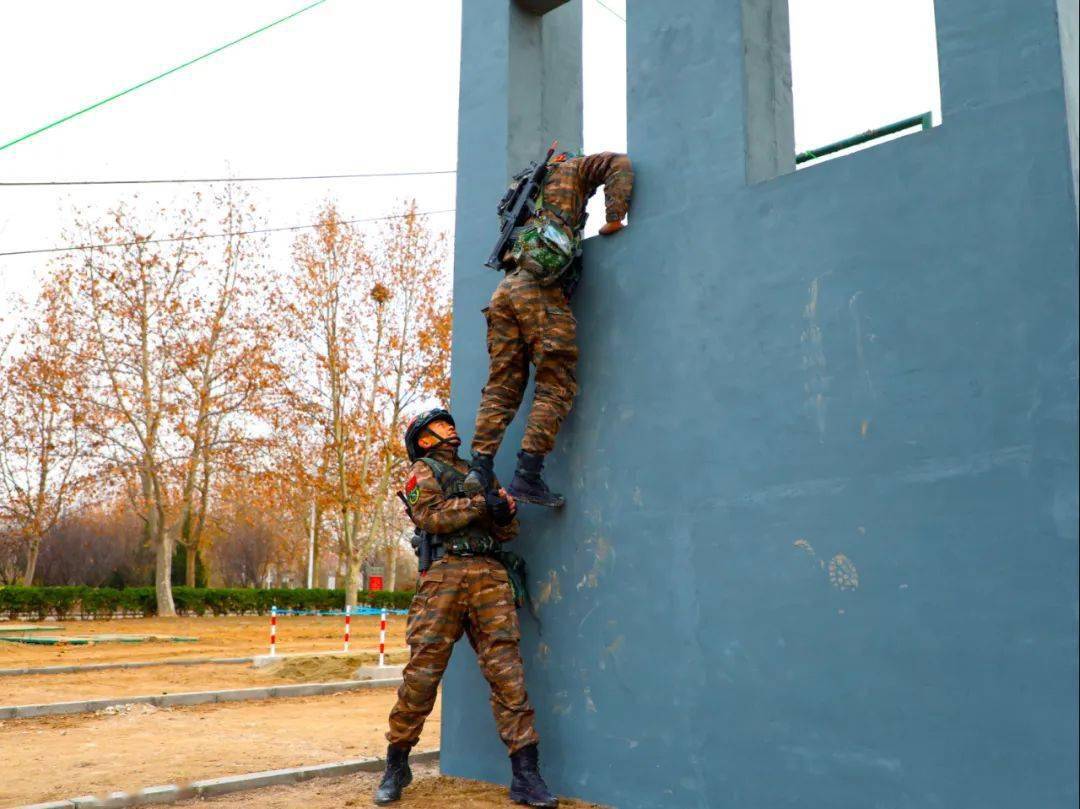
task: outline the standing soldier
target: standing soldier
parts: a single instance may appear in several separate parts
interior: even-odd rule
[[[492,691],[490,701],[500,736],[509,750],[513,774],[510,798],[532,807],[556,807],[558,802],[548,789],[538,770],[538,736],[525,686],[523,665],[519,650],[520,633],[514,594],[507,569],[493,557],[500,544],[518,535],[515,500],[494,482],[486,491],[467,495],[462,487],[469,465],[457,456],[460,443],[452,416],[441,408],[419,415],[406,429],[405,444],[412,464],[404,491],[411,519],[431,543],[433,561],[422,577],[408,614],[407,637],[411,650],[396,704],[390,715],[386,772],[373,800],[380,806],[397,800],[413,778],[407,760],[435,703],[437,690],[456,641],[466,633]]]
[[[493,463],[505,431],[520,406],[528,380],[530,362],[535,368],[535,394],[509,492],[520,501],[555,508],[565,505],[564,496],[551,492],[541,476],[545,457],[553,448],[560,425],[570,410],[577,389],[575,371],[578,355],[575,318],[569,307],[569,298],[578,279],[578,261],[586,204],[599,187],[604,185],[607,223],[599,230],[606,237],[622,229],[632,191],[633,169],[627,155],[607,152],[574,157],[565,153],[550,157],[533,213],[518,230],[501,261],[507,272],[485,310],[490,363],[488,379],[477,415],[472,448],[471,483],[491,487]],[[524,172],[515,180],[525,182],[528,172]]]

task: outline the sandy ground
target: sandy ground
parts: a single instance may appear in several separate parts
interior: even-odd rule
[[[122,669],[65,674],[0,676],[0,705],[22,705],[125,696],[150,695],[307,682],[331,682],[349,679],[357,667],[377,663],[377,655],[363,655],[312,657],[293,659],[285,658],[269,667],[256,669],[249,664],[235,665],[165,666],[136,669]],[[388,663],[403,663],[407,661],[408,651],[400,650],[388,655]]]
[[[319,779],[295,786],[271,788],[233,795],[207,801],[186,802],[180,806],[208,805],[241,809],[293,809],[300,806],[310,809],[337,809],[341,807],[364,809],[375,806],[370,797],[378,784],[380,776],[366,773],[334,779]],[[403,794],[402,800],[393,806],[405,809],[503,809],[516,806],[508,797],[506,785],[495,785],[439,776],[437,764],[413,766],[414,782]],[[598,805],[563,798],[559,805],[565,809],[601,809]]]
[[[395,689],[383,688],[337,695],[164,709],[140,705],[106,713],[0,721],[0,753],[4,776],[0,781],[0,808],[87,794],[97,794],[193,780],[384,754],[386,721],[396,695]],[[438,704],[425,728],[420,750],[438,748],[440,708]]]
[[[0,642],[0,669],[9,668],[141,660],[157,660],[180,657],[238,657],[268,653],[269,616],[217,617],[207,616],[165,619],[157,618],[61,622],[64,631],[47,635],[159,634],[198,637],[195,643],[156,642],[135,644],[104,643],[90,646],[39,646]],[[278,620],[278,653],[341,650],[343,637],[343,617],[282,616]],[[352,618],[351,631],[351,651],[377,650],[379,621],[377,615]],[[391,616],[388,622],[387,649],[404,649],[405,616]]]

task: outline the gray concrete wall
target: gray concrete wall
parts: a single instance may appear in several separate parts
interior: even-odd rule
[[[943,111],[943,126],[766,182],[747,184],[741,0],[631,0],[628,12],[629,146],[638,174],[631,227],[615,237],[586,243],[586,277],[574,305],[580,324],[582,392],[551,460],[549,477],[571,497],[563,514],[526,510],[520,542],[541,607],[542,631],[523,613],[523,652],[541,733],[544,770],[557,790],[627,809],[640,807],[1054,809],[1077,805],[1077,566],[1078,562],[1077,235],[1057,17],[1054,0],[937,0]],[[481,267],[494,235],[493,208],[504,186],[507,134],[509,10],[503,0],[464,0],[452,404],[467,435],[486,372],[482,308],[499,277]],[[506,782],[509,771],[472,653],[460,649],[444,688],[442,762],[449,773]],[[500,476],[510,476],[520,419],[497,463]]]

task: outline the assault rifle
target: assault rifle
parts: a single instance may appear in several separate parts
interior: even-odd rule
[[[548,169],[549,162],[557,149],[557,141],[554,141],[542,162],[534,163],[526,170],[515,177],[515,183],[507,190],[498,206],[498,215],[501,221],[499,238],[485,266],[495,270],[506,269],[503,258],[514,236],[514,232],[525,223],[534,211],[535,203],[540,194]]]

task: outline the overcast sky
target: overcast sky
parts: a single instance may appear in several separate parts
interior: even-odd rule
[[[312,174],[453,169],[455,164],[460,0],[334,0],[196,65],[0,153],[0,180],[94,179]],[[0,1],[0,144],[304,6],[304,0],[33,0]],[[790,0],[797,148],[808,148],[930,109],[940,118],[932,0]],[[374,217],[394,211],[404,199],[415,197],[422,211],[454,208],[454,176],[275,183],[250,187],[270,226],[306,224],[320,201],[332,195],[347,218]],[[182,204],[193,186],[109,187],[61,189],[0,188],[0,251],[59,246],[74,203],[99,211],[136,193],[149,204]],[[586,150],[625,149],[625,93],[597,92],[625,58],[625,0],[584,1]],[[48,257],[0,258],[0,317],[16,295],[32,296]],[[271,237],[272,261],[287,261],[292,233]],[[434,216],[437,226],[451,230],[453,214]]]

